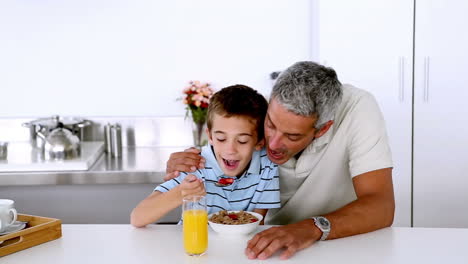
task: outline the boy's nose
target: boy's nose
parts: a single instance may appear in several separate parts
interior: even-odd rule
[[[237,151],[236,147],[235,142],[229,142],[227,145],[227,149],[226,149],[229,154],[233,154],[237,152]]]

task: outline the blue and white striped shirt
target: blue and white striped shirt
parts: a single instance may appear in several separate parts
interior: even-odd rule
[[[204,180],[205,185],[208,214],[214,213],[223,210],[239,210],[252,211],[255,209],[263,209],[278,208],[281,206],[280,202],[278,166],[268,159],[265,148],[259,151],[254,151],[250,165],[248,169],[244,175],[238,178],[234,178],[234,183],[225,187],[219,187],[214,184],[221,178],[226,177],[220,167],[217,161],[210,145],[202,147],[201,155],[206,159],[205,168],[191,173]],[[166,192],[180,184],[188,173],[181,173],[178,177],[165,182],[154,189],[155,191]]]

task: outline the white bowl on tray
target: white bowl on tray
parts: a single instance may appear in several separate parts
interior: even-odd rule
[[[219,212],[211,214],[208,217],[208,222],[211,228],[216,232],[220,234],[237,235],[243,235],[248,234],[254,231],[259,225],[263,218],[264,217],[260,214],[254,212],[248,211],[243,211],[250,214],[254,216],[257,220],[258,221],[244,224],[231,225],[227,224],[215,223],[211,221],[210,222],[211,217]],[[237,213],[241,211],[239,211],[226,211],[229,213]]]

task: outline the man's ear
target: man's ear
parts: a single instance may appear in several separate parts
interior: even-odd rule
[[[325,134],[330,128],[333,125],[334,121],[332,120],[327,121],[323,126],[322,124],[322,126],[315,135],[314,138],[318,138]]]
[[[255,146],[255,150],[258,151],[262,149],[264,147],[265,143],[265,139],[263,139],[259,141],[258,142]]]
[[[212,136],[208,127],[207,127],[205,131],[208,136],[208,140],[211,145],[213,145],[213,143]]]

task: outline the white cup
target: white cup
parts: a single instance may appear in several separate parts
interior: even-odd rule
[[[17,212],[15,208],[14,207],[14,202],[13,200],[5,199],[0,199],[0,232],[3,232],[11,225],[17,220]]]

